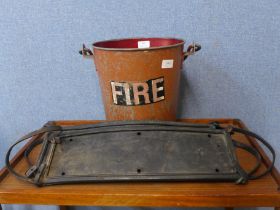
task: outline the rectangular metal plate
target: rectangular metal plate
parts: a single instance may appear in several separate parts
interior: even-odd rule
[[[209,128],[211,127],[188,127],[185,123],[165,124],[158,125],[154,124],[125,124],[105,124],[105,126],[74,130],[66,130],[59,133],[59,141],[50,143],[48,140],[45,154],[42,161],[45,165],[44,169],[40,175],[40,184],[48,184],[101,181],[150,180],[178,180],[237,180],[240,176],[237,169],[237,162],[229,135],[225,131]]]

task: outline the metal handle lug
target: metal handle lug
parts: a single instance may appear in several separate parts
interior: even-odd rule
[[[201,45],[193,42],[193,44],[189,45],[187,51],[183,53],[184,59],[185,60],[189,57],[187,56],[193,55],[198,51],[201,49]]]
[[[93,58],[93,53],[90,49],[85,46],[85,44],[83,44],[83,46],[82,50],[79,51],[80,54],[83,55],[84,58]]]

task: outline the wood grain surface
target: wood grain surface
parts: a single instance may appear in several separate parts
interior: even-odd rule
[[[4,167],[0,172],[0,203],[5,204],[38,204],[61,205],[72,205],[111,206],[143,206],[166,207],[244,207],[267,206],[275,207],[280,206],[279,177],[279,173],[275,167],[272,173],[258,180],[250,181],[245,185],[237,185],[233,183],[217,182],[159,182],[115,183],[102,183],[86,184],[66,185],[42,187],[40,188],[28,183],[18,180],[7,171]],[[179,121],[195,123],[208,123],[212,121],[216,121],[224,124],[225,126],[230,124],[240,127],[246,126],[240,120],[228,119],[183,119]],[[245,143],[254,145],[262,154],[264,162],[259,172],[265,169],[270,162],[269,158],[254,139],[250,139],[240,135],[234,134],[234,138]],[[247,170],[254,165],[255,159],[244,151],[237,149],[237,156],[242,166]],[[22,155],[23,150],[20,150],[13,160],[13,164],[18,172],[24,173],[27,169],[27,164]],[[97,123],[101,121],[57,121],[56,124],[63,125],[73,125]],[[37,147],[31,154],[31,159],[35,161],[41,147]]]

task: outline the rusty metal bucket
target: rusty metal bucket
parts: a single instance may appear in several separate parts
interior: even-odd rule
[[[95,66],[99,77],[99,81],[102,92],[103,102],[107,120],[175,120],[179,90],[180,72],[183,62],[188,56],[193,54],[201,48],[199,44],[193,44],[189,46],[186,52],[183,51],[185,40],[172,38],[127,38],[129,39],[110,40],[93,43],[93,52],[84,45],[80,53],[86,58],[94,59]]]

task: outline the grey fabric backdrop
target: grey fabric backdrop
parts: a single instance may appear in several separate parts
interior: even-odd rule
[[[198,41],[202,46],[202,51],[185,62],[181,84],[180,104],[177,116],[193,118],[227,117],[240,118],[253,130],[261,134],[270,141],[279,154],[279,147],[280,91],[279,55],[280,51],[280,1],[244,1],[240,0],[230,1],[189,1],[169,0],[131,1],[127,0],[117,1],[84,1],[67,1],[31,0],[27,1],[1,0],[0,5],[0,143],[0,167],[4,164],[4,154],[10,144],[27,132],[37,128],[49,120],[68,119],[104,119],[104,114],[97,77],[91,61],[83,60],[77,53],[84,41],[88,45],[94,41],[115,38],[142,36],[163,36],[185,38],[187,42]],[[4,209],[30,209],[29,206],[15,206],[7,205]],[[53,209],[56,207],[41,207],[33,209]],[[279,168],[279,157],[276,162]]]

